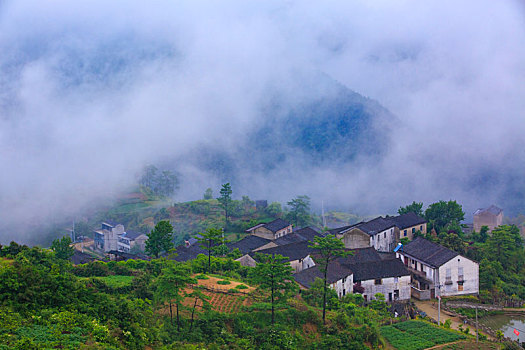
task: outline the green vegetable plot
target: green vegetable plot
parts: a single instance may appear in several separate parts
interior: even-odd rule
[[[418,350],[427,348],[436,345],[452,342],[466,338],[466,336],[459,334],[455,332],[440,328],[424,321],[411,320],[411,321],[402,322],[391,326],[385,326],[381,327],[381,334],[392,346],[398,349],[409,350]]]

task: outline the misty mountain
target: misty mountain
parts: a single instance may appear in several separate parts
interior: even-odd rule
[[[387,150],[390,142],[391,133],[391,124],[397,120],[393,114],[374,100],[367,98],[324,76],[321,81],[322,89],[319,93],[305,92],[304,97],[290,103],[282,98],[273,98],[262,107],[261,118],[263,122],[251,128],[233,150],[217,149],[210,147],[202,147],[193,157],[195,166],[210,172],[223,181],[237,181],[239,173],[252,172],[264,172],[281,171],[285,166],[291,171],[307,172],[313,168],[331,167],[350,163],[363,158],[380,160]]]

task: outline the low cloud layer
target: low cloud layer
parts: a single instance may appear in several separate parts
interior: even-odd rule
[[[417,2],[273,1],[230,1],[218,3],[175,2],[131,3],[127,1],[46,2],[17,0],[0,2],[0,241],[23,232],[22,223],[33,223],[81,211],[85,206],[129,188],[144,164],[173,164],[173,159],[190,159],[193,151],[203,146],[220,148],[234,156],[250,131],[262,124],[264,103],[276,96],[285,101],[303,101],[313,97],[297,86],[317,86],[311,91],[320,92],[316,77],[321,73],[363,95],[375,99],[398,117],[388,141],[388,152],[380,162],[364,158],[350,164],[336,164],[327,168],[303,163],[301,155],[290,154],[289,169],[308,168],[307,172],[276,171],[266,174],[247,172],[239,174],[238,193],[284,201],[298,194],[309,194],[317,206],[322,200],[330,206],[356,210],[363,214],[395,211],[398,206],[414,200],[429,202],[441,199],[459,199],[469,211],[493,202],[505,208],[509,181],[519,188],[525,168],[525,9],[520,1]],[[207,186],[217,186],[221,180],[183,161],[175,165],[183,177],[179,200],[199,197]]]

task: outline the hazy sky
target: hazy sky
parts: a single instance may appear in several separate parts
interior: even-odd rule
[[[388,154],[381,163],[362,161],[348,165],[311,169],[303,178],[287,177],[285,173],[249,174],[250,183],[238,183],[238,192],[285,201],[297,194],[309,194],[317,206],[321,200],[368,214],[394,211],[406,202],[457,199],[470,211],[494,203],[504,207],[506,175],[513,174],[515,183],[525,185],[525,5],[520,1],[230,1],[212,2],[190,1],[0,1],[0,230],[14,223],[33,222],[70,213],[107,194],[120,192],[133,182],[139,169],[147,163],[162,164],[206,144],[234,152],[246,133],[261,123],[260,104],[274,91],[292,100],[305,97],[293,94],[302,77],[320,71],[362,95],[375,99],[398,117]],[[178,199],[199,198],[206,187],[219,185],[219,181],[186,163],[176,165],[183,176],[183,191]],[[465,186],[488,173],[493,186],[486,188]],[[291,158],[291,165],[300,164],[300,159]]]

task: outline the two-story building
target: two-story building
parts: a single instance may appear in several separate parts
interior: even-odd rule
[[[388,218],[393,221],[399,230],[399,238],[407,238],[411,241],[414,237],[414,234],[419,231],[423,234],[427,234],[427,223],[425,218],[423,218],[412,212],[392,217]]]
[[[474,212],[473,226],[475,231],[479,233],[483,226],[487,226],[490,232],[498,226],[502,225],[503,219],[503,210],[492,204],[489,208],[483,208],[479,209]]]
[[[251,252],[238,259],[243,266],[255,266],[257,259],[257,254],[281,255],[287,259],[284,261],[289,263],[293,269],[293,273],[296,273],[315,265],[315,264],[310,256],[314,249],[309,246],[313,243],[309,241],[302,241],[293,243]]]
[[[397,244],[398,230],[394,221],[393,221],[388,218],[378,217],[367,222],[361,222],[357,224],[336,229],[330,230],[330,234],[335,234],[337,238],[341,239],[347,249],[353,249],[370,247],[374,247],[376,250],[384,252],[391,252]]]
[[[267,223],[262,223],[250,228],[246,230],[246,232],[266,239],[274,240],[290,233],[292,233],[292,225],[288,222],[279,218]]]
[[[94,242],[95,248],[108,252],[112,250],[118,250],[118,239],[125,231],[123,225],[107,220],[101,223],[101,228],[94,231]]]
[[[434,298],[439,295],[444,296],[475,294],[479,294],[479,264],[453,251],[438,244],[429,241],[421,237],[418,237],[406,245],[399,245],[396,249],[396,255],[404,264],[412,274],[412,296],[421,299],[425,299]]]
[[[118,251],[129,253],[132,248],[137,247],[141,251],[145,251],[145,243],[148,238],[146,234],[139,232],[128,230],[118,237]]]

